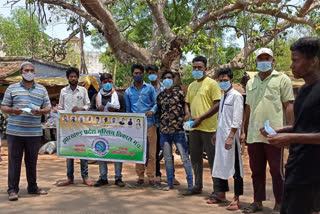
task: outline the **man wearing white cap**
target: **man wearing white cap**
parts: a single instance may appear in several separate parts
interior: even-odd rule
[[[266,165],[268,161],[272,178],[273,187],[273,191],[275,199],[275,205],[272,213],[279,213],[283,189],[283,179],[281,173],[282,169],[281,158],[281,149],[274,146],[270,145],[264,136],[260,133],[259,129],[264,126],[264,122],[270,120],[270,126],[274,128],[278,128],[282,127],[286,124],[292,124],[294,119],[293,114],[293,102],[294,98],[291,81],[288,76],[273,69],[274,59],[272,50],[268,48],[262,48],[257,51],[256,63],[259,73],[249,80],[246,87],[246,102],[243,127],[241,137],[241,141],[246,142],[248,146],[249,162],[252,173],[252,178],[254,193],[254,202],[242,211],[245,213],[252,213],[263,210],[262,201],[266,200],[266,193],[265,189],[266,179]]]
[[[9,200],[12,201],[18,200],[19,185],[22,159],[24,152],[25,154],[25,162],[28,185],[28,193],[31,194],[43,195],[48,193],[37,186],[36,170],[38,153],[42,134],[41,121],[41,115],[49,113],[51,105],[46,88],[43,86],[34,82],[35,70],[34,65],[29,62],[21,63],[20,73],[23,81],[10,85],[7,89],[4,96],[1,108],[1,111],[9,115],[7,128],[6,132],[8,141],[8,188]]]

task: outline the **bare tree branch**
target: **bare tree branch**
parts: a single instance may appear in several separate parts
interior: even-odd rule
[[[115,20],[109,10],[105,8],[105,7],[100,0],[80,0],[83,7],[91,14],[103,23],[104,27],[103,28],[105,37],[111,49],[116,55],[117,58],[120,57],[120,52],[125,53],[130,56],[135,58],[143,64],[149,64],[152,60],[152,56],[150,52],[143,48],[139,47],[136,43],[129,41],[123,37],[118,28]]]
[[[176,36],[173,33],[165,17],[163,12],[166,2],[166,0],[159,0],[155,1],[147,0],[147,2],[152,11],[153,15],[162,34],[167,42],[169,43],[174,40]]]
[[[150,45],[150,50],[153,56],[153,61],[155,61],[157,59],[159,51],[160,51],[162,43],[161,38],[160,40],[161,33],[157,24],[154,15],[152,18],[153,22],[152,31],[152,39]]]
[[[97,19],[79,7],[75,5],[70,4],[62,0],[39,0],[43,3],[45,3],[60,6],[65,9],[67,9],[86,19],[87,20],[95,27],[100,31],[102,31],[103,27],[102,23]]]

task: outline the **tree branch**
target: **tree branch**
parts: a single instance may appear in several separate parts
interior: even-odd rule
[[[83,10],[79,7],[75,5],[70,4],[62,0],[39,0],[43,3],[45,3],[60,6],[65,9],[67,9],[86,19],[87,20],[95,27],[100,31],[102,31],[103,27],[102,23],[94,17],[92,16],[88,13]]]
[[[117,58],[120,57],[120,53],[121,52],[135,58],[143,64],[149,64],[152,60],[152,56],[150,52],[143,48],[139,47],[136,43],[129,41],[125,38],[122,35],[116,24],[116,22],[109,10],[105,8],[105,7],[100,0],[80,0],[83,7],[91,14],[103,23],[104,27],[103,28],[105,37],[110,47],[115,54]]]
[[[166,0],[159,0],[155,1],[147,0],[147,2],[152,11],[153,15],[162,34],[167,42],[169,43],[174,40],[176,36],[173,33],[165,17],[163,12],[166,2]]]

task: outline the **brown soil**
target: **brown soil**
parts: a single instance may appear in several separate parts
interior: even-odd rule
[[[38,185],[50,193],[45,196],[32,196],[27,194],[26,187],[27,184],[24,165],[22,166],[19,197],[19,200],[15,202],[9,202],[7,198],[7,166],[8,168],[6,142],[2,142],[4,143],[1,153],[3,160],[0,164],[0,214],[19,213],[42,213],[49,214],[58,213],[60,214],[65,213],[98,214],[102,213],[107,214],[120,214],[162,213],[166,214],[171,213],[179,214],[192,213],[210,213],[215,214],[232,213],[225,209],[228,204],[218,205],[207,205],[205,199],[212,191],[212,182],[210,172],[207,161],[205,161],[204,172],[204,190],[202,194],[193,196],[185,197],[181,195],[187,187],[186,183],[184,169],[179,157],[175,157],[176,178],[180,181],[181,185],[167,192],[146,187],[139,189],[134,189],[127,186],[123,188],[118,187],[114,185],[114,169],[112,163],[108,164],[109,168],[109,185],[101,187],[89,187],[82,184],[79,161],[75,160],[75,180],[76,184],[65,187],[57,187],[56,184],[66,178],[66,166],[65,159],[56,157],[56,154],[52,155],[39,155],[38,166]],[[242,208],[251,203],[253,195],[250,169],[248,165],[248,157],[245,151],[243,156],[245,172],[244,185],[244,194],[241,198]],[[264,202],[264,212],[259,213],[271,213],[274,203],[271,181],[269,173],[269,169],[267,169],[267,201]],[[133,184],[136,178],[135,169],[135,165],[130,163],[123,164],[123,178],[124,182]],[[89,164],[89,175],[92,180],[96,181],[99,177],[98,164]],[[227,195],[227,199],[231,200],[233,195],[233,180],[229,179],[230,191]],[[165,172],[164,163],[162,160],[161,167],[163,185],[165,182]],[[241,211],[235,211],[234,213],[241,213]]]

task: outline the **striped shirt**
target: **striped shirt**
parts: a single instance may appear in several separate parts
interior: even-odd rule
[[[51,106],[47,91],[45,87],[35,82],[30,89],[26,88],[23,82],[15,83],[9,86],[6,91],[1,105],[21,109],[25,108],[29,108],[29,104],[31,103],[42,108],[51,107]],[[6,134],[10,135],[19,136],[42,136],[41,119],[41,115],[34,115],[31,113],[22,112],[22,114],[18,115],[9,115],[7,127]]]

